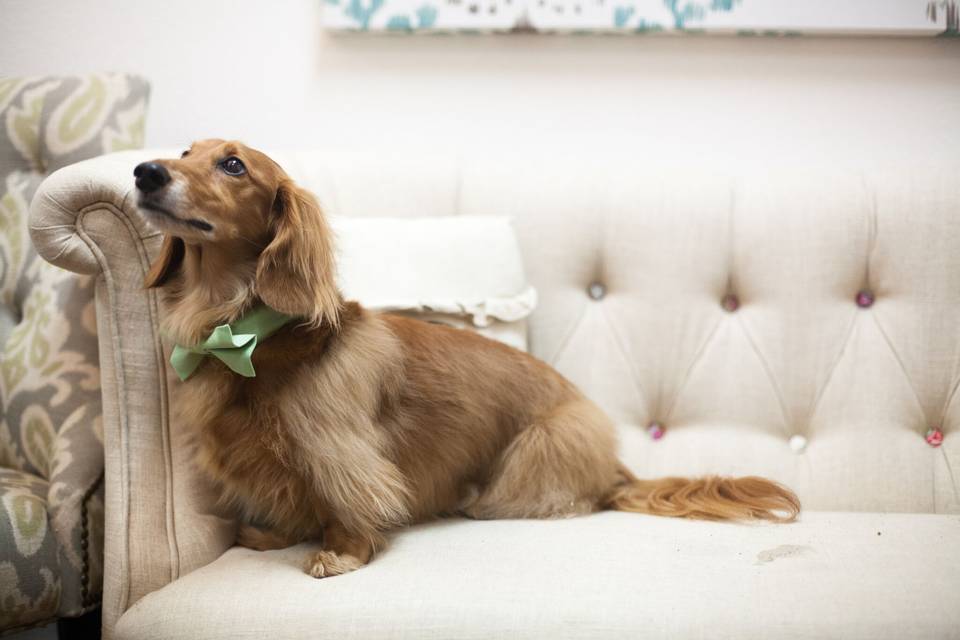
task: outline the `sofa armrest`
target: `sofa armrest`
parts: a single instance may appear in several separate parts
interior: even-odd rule
[[[40,256],[64,269],[96,276],[96,305],[102,385],[106,496],[103,619],[107,636],[120,615],[140,598],[177,578],[181,574],[216,559],[234,540],[233,524],[212,514],[212,497],[198,490],[170,416],[168,394],[170,380],[159,325],[157,293],[143,289],[142,282],[153,255],[158,251],[162,235],[148,227],[136,209],[132,170],[139,161],[167,154],[155,150],[117,153],[70,165],[50,175],[41,185],[30,207],[30,234]]]

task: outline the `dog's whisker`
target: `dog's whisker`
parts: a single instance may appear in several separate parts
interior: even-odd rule
[[[239,239],[243,240],[253,246],[258,248],[262,248],[262,244],[254,241],[248,238],[242,234],[238,233],[237,236]]]

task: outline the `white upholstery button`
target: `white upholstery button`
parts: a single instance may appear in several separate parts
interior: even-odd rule
[[[588,287],[587,291],[590,298],[594,300],[599,300],[605,297],[606,293],[606,287],[602,284],[598,282],[592,282]]]
[[[802,453],[805,449],[807,445],[807,438],[800,434],[796,434],[791,437],[789,441],[789,445],[792,450],[796,453]]]

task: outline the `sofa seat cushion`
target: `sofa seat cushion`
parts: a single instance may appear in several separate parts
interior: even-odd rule
[[[0,467],[0,573],[0,629],[24,628],[55,617],[60,600],[61,584],[58,562],[58,545],[48,522],[47,499],[48,481],[31,474]]]
[[[309,544],[269,553],[233,548],[216,561],[141,599],[120,618],[116,637],[141,640],[168,638],[554,638],[637,637],[654,638],[728,637],[745,638],[928,638],[954,636],[960,627],[957,587],[960,583],[960,517],[950,515],[804,512],[800,522],[789,525],[747,525],[676,520],[631,514],[606,512],[587,517],[557,521],[439,521],[400,532],[370,566],[346,575],[317,581],[300,570]]]

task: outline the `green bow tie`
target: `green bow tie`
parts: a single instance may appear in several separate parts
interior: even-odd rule
[[[259,342],[263,341],[290,321],[292,317],[260,304],[234,323],[217,326],[209,337],[198,345],[186,347],[176,344],[169,361],[182,382],[191,376],[205,356],[210,355],[220,360],[233,371],[245,377],[255,377],[255,371],[251,359],[254,350]]]

